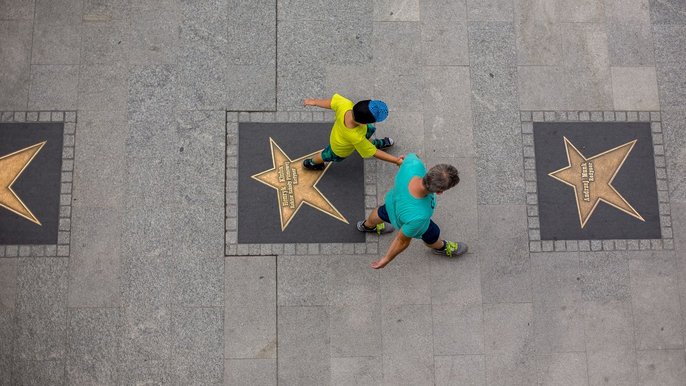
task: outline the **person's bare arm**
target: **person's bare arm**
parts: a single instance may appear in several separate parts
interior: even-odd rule
[[[401,157],[396,157],[381,150],[377,149],[374,155],[375,158],[388,162],[393,163],[399,166],[403,163],[404,155],[400,156]]]
[[[304,99],[304,106],[314,106],[322,108],[331,109],[331,100],[323,99],[318,99],[306,98],[308,99]]]
[[[412,239],[404,235],[400,229],[392,242],[385,256],[371,264],[371,268],[378,269],[383,268],[399,254],[405,250],[411,243]]]

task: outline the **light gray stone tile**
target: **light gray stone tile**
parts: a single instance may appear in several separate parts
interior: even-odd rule
[[[654,49],[651,24],[647,23],[620,20],[622,21],[609,21],[607,29],[609,58],[612,66],[647,66],[655,64]],[[628,10],[625,14],[631,14]]]
[[[431,300],[433,305],[442,304],[449,304],[465,306],[470,306],[474,304],[479,304],[482,302],[481,291],[481,280],[478,253],[469,253],[457,259],[443,258],[432,258],[430,263],[431,267]],[[478,248],[475,244],[471,248]]]
[[[228,4],[227,32],[228,31],[227,41],[231,43],[227,45],[229,63],[233,65],[271,65],[272,72],[274,70],[276,49],[276,17],[277,9],[273,1],[266,0],[246,2],[231,0]],[[278,2],[279,16],[285,16],[282,12],[289,7],[283,5],[289,2]],[[254,20],[260,20],[260,23],[255,23]],[[303,4],[312,5],[308,2]]]
[[[538,381],[538,385],[580,385],[588,383],[587,368],[587,361],[585,353],[581,352],[569,352],[567,353],[555,353],[548,355],[541,355],[537,357]]]
[[[605,69],[609,66],[608,47],[606,30],[604,24],[590,23],[565,23],[561,25],[562,42],[561,50],[562,60],[559,64],[566,68],[578,68],[593,72]],[[602,4],[602,2],[594,0],[589,0],[591,1]]]
[[[684,64],[684,52],[686,45],[681,37],[686,33],[686,27],[682,25],[654,25],[655,53],[657,68],[657,75],[661,106],[662,109],[683,109],[686,96],[686,87],[683,86],[686,76],[683,71]]]
[[[224,334],[224,342],[225,358],[229,359],[256,358],[263,359],[276,358],[277,344],[276,328],[277,310],[276,305],[255,304],[250,306],[236,305],[225,308],[224,321],[225,325]]]
[[[276,359],[239,359],[237,360],[226,360],[224,367],[224,382],[229,385],[242,384],[260,386],[277,386],[276,367]]]
[[[484,241],[479,243],[479,258],[481,277],[482,294],[484,303],[517,302],[532,302],[530,262],[528,247],[528,239],[525,206],[512,206],[479,206],[479,226],[480,240]]]
[[[593,386],[608,385],[632,385],[637,383],[636,351],[609,351],[607,352],[588,352],[588,375],[589,385]]]
[[[443,155],[459,154],[461,157],[474,156],[474,143],[472,129],[472,117],[469,67],[427,67],[424,71],[424,94],[423,101],[424,131],[424,143],[427,154],[437,153]]]
[[[582,302],[578,301],[577,302],[552,305],[534,303],[534,343],[538,354],[548,354],[558,352],[585,351],[584,338],[584,308]]]
[[[374,0],[374,21],[402,21],[406,22],[419,21],[420,17],[420,0]]]
[[[155,255],[157,256],[134,257],[136,258],[126,257],[122,260],[122,303],[125,305],[146,306],[152,308],[171,304],[173,269],[174,262],[171,256],[166,254]]]
[[[421,28],[419,23],[393,23],[375,22],[373,24],[372,41],[369,53],[373,53],[372,64],[378,69],[383,69],[384,72],[407,72],[408,69],[413,69],[422,64],[422,51],[420,45],[422,40],[421,33]],[[362,56],[365,52],[364,51],[359,53]]]
[[[16,368],[13,375],[15,379],[13,382],[14,384],[29,385],[51,385],[66,384],[64,360],[17,360],[15,364]]]
[[[223,345],[222,341],[223,329],[223,311],[217,307],[208,307],[190,308],[177,306],[173,308],[172,325],[172,335],[173,339],[172,354],[175,358],[182,358],[202,360],[219,358],[223,358]]]
[[[519,353],[515,354],[509,353],[507,354],[489,354],[485,355],[486,369],[486,384],[491,385],[530,385],[537,384],[537,364],[535,355],[526,353]]]
[[[571,3],[561,0],[556,0],[555,2],[556,20],[564,22],[591,23],[599,23],[604,21],[604,5],[603,1],[593,0],[582,0]]]
[[[176,62],[176,55],[178,51],[181,20],[181,12],[176,2],[152,5],[148,7],[145,3],[131,8],[131,14],[129,31],[128,62],[135,65],[172,64]]]
[[[83,12],[82,19],[86,22],[104,22],[114,20],[120,20],[124,19],[130,15],[130,3],[126,0],[85,0],[83,6]]]
[[[72,25],[81,23],[81,16],[83,1],[79,0],[35,0],[35,14],[34,18],[37,24],[70,24]]]
[[[579,254],[573,252],[557,253],[542,253],[531,257],[531,272],[533,292],[533,300],[536,305],[553,306],[578,303],[581,299],[581,292]]]
[[[121,382],[126,385],[149,384],[167,384],[172,381],[171,366],[170,361],[152,360],[146,361],[128,361],[122,364],[121,378]]]
[[[686,24],[686,5],[677,0],[666,0],[662,1],[654,0],[649,0],[650,10],[650,14],[653,24],[659,25],[662,24]]]
[[[136,363],[137,367],[148,362],[154,369],[141,369],[142,377],[147,377],[151,370],[155,377],[163,375],[168,376],[169,372],[167,368],[161,372],[158,365],[154,365],[154,361],[168,361],[171,357],[172,343],[173,339],[171,335],[171,311],[169,306],[137,305],[141,303],[133,303],[122,308],[123,331],[122,346],[122,360],[127,362]],[[139,379],[134,370],[131,378]],[[132,370],[128,369],[125,373]]]
[[[278,298],[278,304],[281,306],[305,306],[324,305],[328,304],[327,283],[329,268],[329,259],[323,259],[319,256],[280,256],[278,267],[278,286],[277,290]]]
[[[330,339],[328,333],[330,317],[325,307],[279,307],[278,328],[279,333],[278,356],[278,383],[284,383],[327,384],[330,379]]]
[[[599,68],[593,71],[582,69],[569,69],[559,66],[520,66],[519,71],[519,86],[520,108],[525,109],[556,110],[560,109],[597,110],[613,109],[611,82],[609,67]],[[580,120],[584,120],[584,115],[580,114]]]
[[[475,303],[464,306],[448,304],[439,305],[437,304],[432,305],[433,333],[433,349],[434,355],[482,354],[484,352],[483,319],[483,312],[481,303]]]
[[[379,283],[378,274],[374,271],[369,269],[370,259],[368,256],[336,256],[329,258],[328,269],[326,283],[326,295],[328,300],[328,304],[335,305],[348,305],[379,304]],[[322,256],[316,256],[320,259],[325,259],[328,257]]]
[[[435,381],[436,385],[444,386],[451,385],[463,385],[486,386],[484,355],[460,355],[458,356],[434,356],[435,376]]]
[[[581,270],[580,280],[583,300],[588,301],[624,301],[629,300],[630,296],[629,269],[629,264],[624,253],[618,252],[589,252],[582,253],[580,258]]]
[[[87,23],[81,26],[81,52],[80,56],[81,64],[85,65],[92,64],[109,64],[126,63],[128,57],[129,37],[128,23],[121,22],[101,23]]]
[[[222,383],[224,372],[224,360],[221,358],[198,358],[176,357],[171,362],[171,369],[172,379],[179,384],[192,384],[192,383],[217,385]]]
[[[560,63],[562,37],[560,25],[556,23],[555,2],[540,2],[529,0],[519,0],[514,2],[514,21],[517,43],[517,64],[522,65],[555,65]]]
[[[379,358],[369,357],[349,357],[345,358],[331,358],[331,384],[340,386],[349,385],[374,385],[381,384],[383,378],[381,366],[379,366]]]
[[[434,378],[431,329],[431,311],[429,305],[398,305],[396,306],[384,306],[382,313],[383,355],[384,383],[389,384],[398,384],[403,383],[415,385],[426,385],[433,384]]]
[[[77,105],[77,91],[79,67],[72,65],[33,65],[31,68],[31,82],[29,94],[29,101],[28,105],[29,109],[46,110],[65,110],[76,109]]]
[[[200,258],[196,257],[177,257],[175,260],[175,267],[173,283],[173,302],[178,305],[189,307],[219,307],[223,305],[224,261],[222,258],[209,257],[205,258]]]
[[[0,95],[0,109],[7,110],[21,110],[25,109],[27,105],[30,75],[30,62],[32,42],[31,38],[32,32],[32,21],[0,21],[0,44],[3,48],[3,53],[8,52],[0,56],[0,66],[4,69],[0,74],[0,87],[3,91]]]
[[[686,113],[682,110],[667,110],[662,112],[662,120],[667,166],[667,174],[670,178],[669,185],[672,202],[677,201],[682,203],[686,201],[686,177],[682,171],[686,162],[686,153],[684,146],[686,146],[686,136],[682,135],[686,127]]]
[[[325,66],[325,80],[324,93],[320,96],[311,96],[315,97],[329,99],[334,93],[338,93],[354,102],[372,98],[373,90],[369,88],[374,82],[374,71],[372,66],[366,62],[362,64],[330,65]],[[397,111],[393,111],[389,116],[387,121],[377,125],[377,129],[384,130],[389,124],[389,120],[393,118]],[[309,108],[316,116],[325,110],[318,108]]]
[[[338,306],[332,306],[328,308],[330,319],[329,329],[331,357],[375,357],[380,355],[382,346],[381,317],[380,306],[373,304],[362,304],[360,305]]]
[[[658,96],[657,81],[656,75],[654,67],[612,67],[612,83],[614,106],[616,110],[659,110],[660,105]]]
[[[457,21],[453,24],[449,26],[438,24],[431,20],[422,21],[421,28],[421,40],[422,60],[424,65],[434,66],[457,65],[469,65],[467,24],[461,21]]]
[[[103,111],[103,110],[118,111],[122,111],[126,110],[127,104],[128,80],[128,73],[125,65],[88,65],[80,67],[80,71],[78,87],[78,105],[80,110]]]
[[[80,24],[63,25],[43,24],[38,22],[34,28],[31,60],[32,64],[79,64],[80,60]]]
[[[69,267],[69,284],[68,303],[70,307],[116,307],[120,306],[121,275],[120,246],[122,211],[117,208],[97,208],[77,206],[74,211],[74,223],[72,251]]]
[[[431,304],[431,285],[430,266],[426,260],[426,253],[429,253],[421,242],[414,242],[401,255],[384,268],[380,273],[381,293],[384,294],[380,299],[383,304]],[[381,251],[385,251],[387,247],[386,245],[380,246]]]
[[[5,20],[32,20],[34,16],[34,0],[2,0],[0,3],[0,19]]]
[[[11,259],[3,258],[0,262],[0,311],[13,311],[15,308],[17,297],[17,273],[18,259]]]
[[[277,109],[276,102],[276,72],[273,65],[229,65],[227,68],[227,79],[226,81],[227,93],[226,97],[228,102],[227,109],[232,110],[273,110]]]
[[[686,353],[682,350],[654,350],[641,351],[637,351],[638,375],[638,384],[645,385],[651,385],[674,386],[680,385],[686,377]]]
[[[676,263],[671,253],[660,253],[653,255],[651,259],[633,259],[629,261],[631,280],[631,297],[635,322],[636,346],[639,350],[684,348],[682,329],[676,270]]]
[[[514,6],[512,1],[498,0],[477,1],[471,0],[467,0],[468,18],[471,21],[497,21],[510,22],[513,20]]]
[[[63,359],[67,351],[66,342],[66,329],[67,321],[66,302],[68,282],[68,259],[58,258],[27,258],[20,259],[17,269],[17,305],[18,331],[16,351],[17,359],[35,361]]]
[[[121,333],[121,317],[119,308],[78,308],[69,310],[68,338],[69,352],[66,365],[66,376],[69,384],[113,384],[119,382],[119,361]]]
[[[275,257],[266,256],[264,257],[229,257],[225,259],[225,293],[224,297],[225,301],[225,306],[227,309],[237,306],[249,306],[254,305],[275,306],[276,302],[276,262]],[[244,294],[250,294],[247,298]]]
[[[588,301],[584,303],[584,316],[585,320],[584,324],[586,349],[589,353],[619,351],[629,351],[634,349],[634,330],[633,315],[630,301],[613,301],[601,300],[599,301]]]
[[[483,309],[485,352],[488,354],[508,354],[529,352],[532,346],[533,330],[533,308],[531,303],[504,303],[502,304],[485,304]]]

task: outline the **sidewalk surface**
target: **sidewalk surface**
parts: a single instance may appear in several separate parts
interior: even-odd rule
[[[677,0],[0,0],[0,122],[49,121],[65,122],[59,243],[51,246],[0,245],[0,385],[132,385],[173,384],[278,385],[686,385],[686,1]],[[358,244],[237,245],[237,133],[240,122],[330,121],[331,116],[302,105],[303,98],[329,98],[335,91],[353,100],[380,98],[390,106],[390,117],[378,126],[378,134],[396,139],[392,154],[416,153],[429,164],[450,163],[460,170],[461,184],[439,197],[435,220],[447,238],[468,242],[471,253],[454,260],[433,256],[418,241],[381,271],[368,266],[386,250],[393,236]],[[541,240],[532,129],[544,121],[651,122],[661,238],[649,240]],[[396,171],[395,165],[366,159],[365,208],[380,205]]]

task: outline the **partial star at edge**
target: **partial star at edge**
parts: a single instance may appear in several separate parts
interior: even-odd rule
[[[270,145],[273,164],[271,168],[250,177],[276,190],[280,216],[281,230],[284,231],[301,207],[306,204],[338,220],[348,224],[345,218],[327,199],[316,186],[330,166],[330,163],[323,171],[316,171],[305,169],[302,163],[304,159],[311,158],[319,151],[291,160],[288,156],[270,136]]]
[[[17,181],[23,172],[33,160],[37,154],[47,142],[45,141],[0,157],[0,206],[38,225],[42,225],[39,221],[12,189],[13,184]]]
[[[637,139],[596,155],[590,158],[586,158],[581,153],[567,138],[563,136],[567,155],[568,166],[550,173],[549,176],[574,188],[581,229],[584,227],[596,208],[599,202],[604,202],[640,220],[645,221],[642,217],[611,184],[637,141]]]

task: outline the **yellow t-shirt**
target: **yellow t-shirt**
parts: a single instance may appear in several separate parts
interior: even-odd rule
[[[367,125],[363,124],[359,125],[352,129],[345,126],[344,121],[345,113],[353,108],[353,102],[338,94],[334,94],[331,100],[331,108],[335,113],[335,121],[333,125],[330,137],[330,146],[334,153],[340,157],[344,158],[350,155],[355,149],[364,158],[368,158],[373,156],[377,149],[366,137],[367,129]]]

